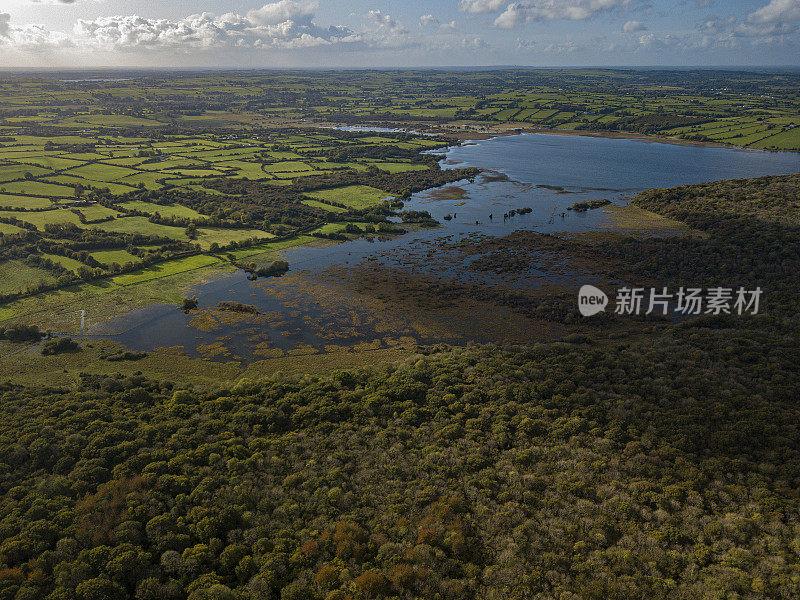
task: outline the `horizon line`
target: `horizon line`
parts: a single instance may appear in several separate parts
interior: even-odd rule
[[[309,66],[303,67],[281,66],[242,67],[237,66],[113,66],[73,67],[61,67],[1,66],[0,72],[45,72],[49,73],[91,71],[143,71],[158,72],[203,71],[235,71],[246,72],[269,71],[392,71],[415,70],[493,70],[508,69],[553,70],[578,70],[597,69],[620,70],[764,70],[772,69],[800,71],[800,65],[775,65],[771,64],[755,65],[722,65],[706,64],[684,65],[594,65],[549,66],[533,65],[499,64],[466,66],[452,65],[428,66]]]

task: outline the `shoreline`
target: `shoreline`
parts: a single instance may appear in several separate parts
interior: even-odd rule
[[[500,137],[524,134],[536,134],[637,140],[655,143],[668,143],[673,145],[701,147],[708,146],[739,150],[761,151],[727,145],[639,135],[625,132],[600,132],[577,130],[562,130],[514,127],[514,122],[492,131],[475,131],[463,130],[450,133],[451,143],[432,149],[437,153],[446,154],[450,148],[466,145],[469,141],[478,142]],[[225,265],[215,264],[200,268],[191,273],[187,271],[166,275],[157,279],[170,286],[170,296],[191,290],[208,276],[229,272]],[[66,303],[28,311],[23,310],[6,316],[0,320],[6,322],[15,322],[21,318],[86,300],[83,298],[70,298]],[[321,240],[298,240],[296,244],[263,251],[281,253],[281,251],[313,245]],[[130,309],[151,305],[153,302],[132,302],[129,298]],[[140,289],[140,284],[153,284],[149,280],[136,283],[130,287]],[[400,123],[385,123],[381,126],[400,128]],[[30,297],[13,303],[25,301],[25,305],[37,297]],[[441,131],[428,130],[435,135],[447,136]],[[99,322],[108,321],[107,315],[101,315]],[[304,123],[307,128],[320,126]],[[414,126],[420,132],[424,127]],[[0,307],[0,316],[3,309],[9,306]],[[345,243],[341,241],[334,244]]]
[[[527,133],[553,135],[590,137],[612,139],[626,139],[683,146],[717,148],[754,152],[777,153],[783,152],[796,153],[800,151],[788,150],[763,150],[719,142],[694,141],[672,136],[662,136],[632,132],[607,130],[584,130],[531,127],[528,123],[510,122],[494,124],[469,122],[454,122],[433,126],[428,122],[384,121],[379,124],[361,125],[366,128],[375,127],[394,128],[407,131],[413,130],[426,134],[454,138],[460,141],[480,141],[497,137]],[[316,126],[329,127],[354,126],[350,124],[327,122],[311,123],[296,123],[297,126],[312,128]],[[463,127],[480,127],[494,127],[492,130],[471,130]]]

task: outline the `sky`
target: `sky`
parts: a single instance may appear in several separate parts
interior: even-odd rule
[[[239,68],[500,66],[800,66],[800,0],[405,0],[31,0],[0,0],[0,67],[62,68],[67,67],[154,67],[173,68],[212,67]]]

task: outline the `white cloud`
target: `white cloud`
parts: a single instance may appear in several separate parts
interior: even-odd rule
[[[800,21],[800,0],[771,0],[768,4],[749,15],[748,19],[751,23],[766,24],[783,23],[796,21]]]
[[[574,53],[585,49],[584,47],[572,41],[568,41],[563,43],[556,43],[550,44],[544,48],[544,52],[559,54],[565,54]]]
[[[459,52],[481,50],[487,51],[492,49],[492,46],[479,36],[471,36],[459,38],[439,38],[426,42],[426,48],[431,51],[444,52]]]
[[[521,0],[517,2],[504,2],[500,3],[492,2],[492,6],[505,7],[502,13],[496,18],[494,23],[498,28],[511,29],[532,21],[561,20],[585,20],[598,13],[614,10],[631,5],[637,0]],[[493,12],[488,10],[480,12]]]
[[[459,7],[462,11],[475,14],[496,12],[502,9],[508,5],[508,0],[461,0]]]
[[[370,10],[366,15],[368,26],[361,37],[362,41],[372,48],[399,48],[411,45],[408,29],[389,15],[379,10]]]
[[[651,50],[663,50],[669,48],[681,48],[685,49],[688,45],[687,40],[675,36],[671,34],[657,35],[650,32],[639,37],[639,43],[644,49]]]
[[[391,34],[400,35],[407,33],[407,29],[388,14],[386,14],[379,10],[370,10],[367,15],[367,17],[377,29]]]
[[[504,12],[499,15],[495,20],[494,25],[503,29],[512,29],[525,23],[529,18],[529,14],[527,8],[521,3],[512,3],[507,6]]]
[[[735,35],[741,37],[779,39],[797,31],[800,18],[800,0],[771,0],[768,4],[748,15],[747,22],[739,24],[734,30]]]
[[[424,27],[435,26],[439,26],[439,20],[431,14],[430,14],[420,16],[420,24]]]
[[[313,22],[318,3],[312,0],[280,0],[250,11],[245,15],[230,13],[219,15],[207,12],[191,15],[177,20],[148,18],[135,15],[106,16],[93,19],[77,19],[71,35],[50,31],[39,25],[13,26],[7,13],[0,15],[0,45],[9,45],[16,49],[28,51],[68,45],[85,50],[130,51],[169,49],[188,52],[198,49],[236,48],[279,49],[307,48],[335,44],[354,44],[362,41],[362,36],[344,27],[334,26],[323,28]],[[396,34],[401,28],[390,18],[380,26]]]
[[[712,17],[714,16],[708,18],[697,27],[705,34],[708,35],[718,35],[727,32],[736,23],[736,19],[732,16],[726,18]]]
[[[261,8],[252,10],[247,13],[247,18],[253,23],[259,25],[274,26],[290,21],[309,25],[318,7],[318,2],[311,1],[280,0],[276,2],[263,5]]]
[[[626,33],[631,33],[645,30],[647,29],[641,22],[636,20],[628,21],[623,25],[622,31]]]
[[[458,28],[455,20],[448,23],[441,23],[437,18],[429,14],[420,17],[420,25],[425,28],[436,27],[440,33],[454,33],[458,31]]]
[[[9,13],[0,13],[0,47],[9,46],[16,49],[29,52],[37,52],[50,50],[56,48],[65,48],[73,45],[72,41],[66,34],[50,31],[42,25],[34,24],[29,24],[19,27],[12,25]]]

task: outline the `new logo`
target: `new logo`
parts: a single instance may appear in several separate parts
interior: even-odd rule
[[[601,290],[591,285],[584,285],[579,289],[578,300],[578,305],[580,313],[585,317],[589,317],[604,311],[609,301],[608,296]]]

